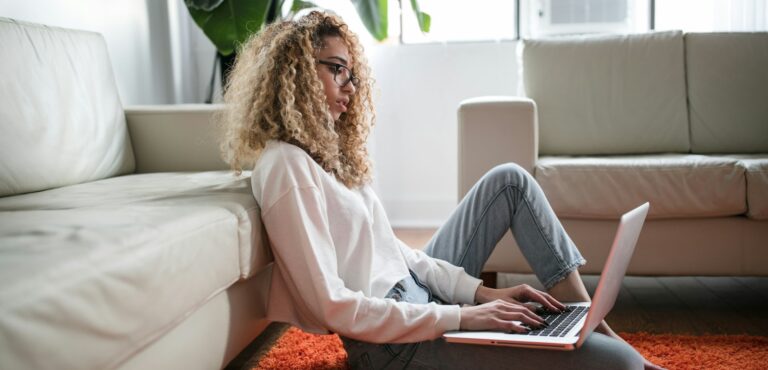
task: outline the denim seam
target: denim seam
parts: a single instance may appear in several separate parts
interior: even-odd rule
[[[478,222],[473,226],[473,230],[470,237],[464,247],[464,251],[458,261],[460,265],[463,265],[465,257],[469,251],[469,248],[477,234],[480,226],[485,220],[488,211],[491,206],[496,200],[506,189],[509,185],[507,184],[502,187],[491,199],[485,206],[482,211]]]
[[[418,348],[418,342],[413,343],[401,343],[402,347],[399,352],[395,352],[392,348],[390,343],[384,343],[384,347],[388,353],[391,357],[389,361],[385,367],[388,367],[391,362],[395,360],[402,364],[406,364],[410,362],[415,353]],[[408,355],[408,350],[411,350],[410,358],[403,358]],[[413,347],[417,347],[413,349]]]
[[[399,354],[394,353],[394,351],[392,349],[389,344],[384,344],[384,347],[390,356],[395,357]]]
[[[526,205],[526,209],[527,209],[542,238],[545,242],[550,251],[554,256],[557,261],[559,266],[565,267],[565,261],[561,257],[555,250],[553,243],[543,230],[541,226],[538,221],[539,221],[535,214],[533,213],[531,204],[523,192],[523,201]]]

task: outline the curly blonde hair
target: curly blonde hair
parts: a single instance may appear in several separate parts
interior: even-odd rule
[[[224,129],[222,148],[225,159],[236,172],[240,173],[244,167],[252,166],[269,140],[278,140],[290,143],[303,149],[321,166],[349,188],[358,187],[370,181],[372,171],[365,142],[375,119],[371,95],[372,80],[362,48],[357,37],[339,17],[315,11],[297,20],[273,23],[247,41],[239,52],[224,94],[225,108],[217,119]],[[351,95],[346,111],[334,122],[326,101],[322,83],[317,75],[316,52],[324,46],[324,37],[338,36],[348,48],[351,58],[349,67],[360,80],[355,94]]]

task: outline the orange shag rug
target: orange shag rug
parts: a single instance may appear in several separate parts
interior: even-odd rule
[[[638,349],[640,353],[653,362],[671,370],[682,369],[768,369],[768,337],[741,335],[706,335],[702,336],[680,335],[664,335],[640,333],[621,333],[622,337]],[[346,354],[338,335],[316,335],[306,333],[292,326],[278,339],[269,352],[264,355],[254,370],[279,369],[347,369]]]

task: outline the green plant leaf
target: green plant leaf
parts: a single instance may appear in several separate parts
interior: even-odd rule
[[[379,41],[381,41],[387,38],[388,17],[387,8],[387,0],[352,0],[352,1],[363,23],[373,37]]]
[[[260,31],[264,25],[268,9],[272,0],[224,0],[221,4],[211,11],[205,11],[188,7],[190,14],[196,23],[216,47],[219,53],[225,56],[234,52],[238,46],[246,41],[251,34]]]
[[[224,0],[185,0],[184,2],[187,7],[190,8],[198,9],[206,11],[210,11],[214,9],[220,5]]]
[[[314,3],[310,1],[298,0],[294,0],[290,11],[295,13],[303,9],[320,7]]]
[[[411,0],[411,5],[413,10],[416,15],[419,26],[421,31],[425,33],[429,32],[431,24],[431,16],[425,12],[421,12],[417,0]]]

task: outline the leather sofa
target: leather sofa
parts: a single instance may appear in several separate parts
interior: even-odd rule
[[[236,177],[220,159],[212,115],[220,107],[201,105],[122,108],[105,43],[100,34],[38,25],[0,17],[0,43],[4,51],[0,63],[0,329],[0,369],[143,369],[166,368],[205,369],[222,368],[266,327],[263,305],[268,288],[271,257],[260,226],[259,211],[251,192],[248,172]]]
[[[458,107],[459,167],[458,181],[460,199],[485,171],[500,163],[515,162],[533,174],[541,185],[554,210],[588,262],[581,272],[600,273],[620,214],[648,200],[652,206],[628,271],[633,275],[768,275],[768,33],[686,33],[670,31],[627,35],[576,36],[521,41],[518,55],[523,97],[479,97],[466,100]],[[486,266],[486,272],[527,272],[531,271],[508,232]]]

